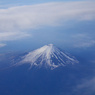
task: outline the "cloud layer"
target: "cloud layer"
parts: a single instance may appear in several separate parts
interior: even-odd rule
[[[84,80],[81,84],[77,85],[76,90],[75,91],[77,95],[94,95],[95,93],[95,77],[89,80]]]
[[[90,47],[94,45],[95,45],[95,39],[89,35],[87,34],[81,33],[83,34],[76,34],[72,36],[72,40],[73,40],[74,47],[81,48],[86,47]]]
[[[91,20],[95,20],[95,2],[81,1],[79,2],[56,2],[48,3],[33,5],[20,6],[8,8],[9,9],[0,9],[0,41],[4,41],[18,39],[18,37],[21,38],[25,36],[29,35],[26,31],[30,29],[36,29],[41,28],[45,26],[55,26],[64,25],[70,21],[76,22]]]
[[[0,43],[0,48],[6,46],[6,44]]]
[[[67,2],[69,3],[62,2],[58,3],[59,2],[55,3],[48,3],[36,5],[26,6],[22,6],[14,7],[6,9],[1,9],[0,12],[0,30],[5,31],[11,31],[15,30],[15,31],[19,29],[19,30],[23,30],[31,28],[37,28],[45,25],[54,26],[59,25],[61,21],[62,21],[64,25],[66,21],[73,20],[81,21],[82,20],[91,20],[95,19],[95,3],[93,2]]]

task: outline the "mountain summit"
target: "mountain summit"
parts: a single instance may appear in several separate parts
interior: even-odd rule
[[[23,57],[22,56],[22,61],[20,61],[20,64],[23,64],[27,63],[31,64],[31,67],[35,66],[39,67],[43,67],[43,66],[47,68],[53,69],[59,67],[60,66],[64,66],[68,64],[72,64],[77,63],[79,62],[73,57],[67,54],[56,47],[52,44],[48,44],[50,45],[46,45],[33,51],[28,53],[28,54]]]

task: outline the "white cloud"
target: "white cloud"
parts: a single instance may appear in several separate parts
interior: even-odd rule
[[[76,2],[59,2],[53,3],[55,2],[49,3],[39,4],[35,5],[31,5],[21,6],[13,7],[6,9],[0,9],[0,40],[6,40],[18,39],[18,36],[20,32],[20,37],[28,35],[28,34],[23,31],[27,31],[29,29],[33,29],[46,26],[57,26],[62,24],[64,25],[69,21],[77,21],[94,20],[95,18],[95,2],[82,1],[78,2],[80,1]],[[17,32],[18,30],[19,32]]]
[[[30,35],[26,33],[18,32],[1,32],[0,35],[0,41],[6,41],[19,39],[25,37],[29,37]]]
[[[91,41],[86,42],[88,41],[84,42],[81,42],[74,46],[77,47],[90,47],[94,45],[95,45],[95,40],[89,40]]]
[[[0,48],[6,46],[6,44],[0,43]]]
[[[1,9],[0,12],[0,27],[1,25],[0,30],[1,28],[3,32],[5,30],[9,31],[14,29],[18,29],[17,28],[21,30],[32,28],[36,28],[44,25],[50,25],[54,26],[59,25],[61,20],[63,20],[63,22],[74,19],[75,20],[91,20],[95,19],[95,5],[94,7],[95,3],[93,2],[70,2],[66,3],[62,2],[60,3],[48,3],[36,5],[26,6],[22,6],[14,7],[6,9]]]
[[[72,38],[74,46],[75,47],[81,48],[86,47],[90,47],[94,45],[95,45],[95,40],[92,39],[94,38],[89,36],[91,35],[83,34],[76,34],[72,36]]]
[[[82,95],[80,94],[85,95],[94,95],[95,93],[95,77],[93,78],[88,80],[84,80],[81,84],[77,85],[76,90],[75,88],[75,92],[78,94],[76,95]]]
[[[90,62],[95,64],[95,60],[90,60],[92,61]]]

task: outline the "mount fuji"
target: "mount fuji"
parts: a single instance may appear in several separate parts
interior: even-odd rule
[[[62,51],[52,44],[48,44],[50,45],[46,45],[31,52],[30,52],[24,56],[23,56],[21,60],[17,65],[28,64],[32,65],[29,67],[31,68],[35,66],[41,68],[41,67],[50,68],[51,70],[57,68],[61,66],[65,66],[69,64],[79,63],[78,62],[78,61],[74,56],[70,56],[70,55]]]
[[[36,95],[80,95],[80,94],[84,95],[88,85],[84,86],[88,81],[93,75],[94,77],[95,73],[93,71],[95,66],[93,66],[95,65],[88,62],[90,61],[83,59],[85,55],[86,54],[78,56],[77,55],[77,51],[75,54],[78,59],[78,60],[73,56],[69,54],[63,50],[60,49],[60,47],[58,48],[54,45],[52,44],[48,44],[50,45],[46,45],[33,51],[25,52],[18,52],[10,53],[6,54],[6,59],[5,56],[2,56],[2,63],[0,60],[0,65],[3,64],[0,68],[0,90],[0,95],[33,95],[31,94]],[[94,95],[95,93],[93,93],[89,94],[87,91],[86,95],[90,95]],[[91,84],[88,88],[89,89],[91,88]],[[77,64],[78,62],[79,59],[80,64]],[[87,79],[86,83],[83,81]],[[90,81],[92,84],[92,80]],[[89,90],[90,92],[93,90]],[[4,63],[3,61],[4,58]],[[83,57],[80,57],[81,56]],[[8,64],[10,65],[7,65]]]

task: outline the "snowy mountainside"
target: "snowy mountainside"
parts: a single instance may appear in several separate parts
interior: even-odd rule
[[[42,47],[31,52],[30,52],[24,56],[23,55],[21,62],[20,60],[19,65],[26,64],[28,64],[28,62],[31,66],[30,68],[34,67],[32,66],[42,67],[53,69],[54,69],[60,66],[64,66],[68,64],[71,64],[78,63],[78,62],[75,57],[70,56],[65,53],[56,47],[52,44],[48,44],[50,45],[46,45]]]

